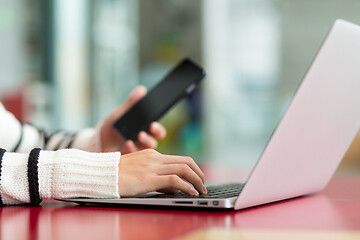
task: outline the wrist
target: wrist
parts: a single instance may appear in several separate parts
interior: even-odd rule
[[[102,152],[101,133],[102,121],[95,126],[95,128],[89,128],[81,130],[76,136],[75,135],[74,141],[71,147],[77,149],[92,152]]]

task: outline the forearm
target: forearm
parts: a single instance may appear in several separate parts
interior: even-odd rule
[[[43,147],[45,140],[45,134],[38,130],[32,126],[27,124],[22,124],[9,112],[5,109],[0,102],[0,147],[12,152],[29,152],[33,148],[39,147]]]
[[[38,184],[38,193],[41,199],[66,198],[74,197],[107,198],[115,198],[119,197],[118,190],[118,165],[120,157],[120,152],[110,153],[91,153],[73,149],[66,149],[55,151],[40,151],[37,164]],[[6,205],[10,205],[26,203],[30,203],[30,191],[34,191],[34,189],[29,189],[29,163],[29,155],[21,153],[12,153],[6,152],[3,156],[0,167],[1,172],[0,179],[0,192],[2,203]]]
[[[32,125],[20,123],[14,116],[14,115],[6,110],[0,102],[0,146],[10,152],[15,152],[28,153],[34,148],[39,148],[47,150],[55,150],[69,148],[73,148],[95,152],[100,152],[101,148],[100,143],[100,135],[99,131],[100,125],[98,127],[85,129],[75,134],[62,131],[54,132],[50,134]]]
[[[72,134],[64,132],[57,132],[51,135],[44,141],[43,145],[45,150],[57,150],[61,149],[72,148],[92,152],[101,152],[101,148],[100,135],[98,127],[94,128],[90,128],[84,129],[80,131],[75,134]]]

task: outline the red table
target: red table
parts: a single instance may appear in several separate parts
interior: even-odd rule
[[[6,207],[0,208],[0,240],[15,239],[114,239],[171,239],[175,238],[186,239],[243,239],[302,239],[306,238],[321,239],[360,239],[360,178],[348,177],[334,177],[325,190],[318,194],[248,209],[239,211],[206,211],[159,209],[153,208],[141,209],[80,206],[56,201],[45,201],[41,207]]]

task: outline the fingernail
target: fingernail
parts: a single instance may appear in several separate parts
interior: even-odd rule
[[[207,190],[205,186],[206,185],[203,185],[203,189],[201,190],[203,190],[203,194],[207,194]]]
[[[193,188],[191,188],[190,193],[191,191],[191,195],[198,196],[199,195],[198,191],[197,191]]]

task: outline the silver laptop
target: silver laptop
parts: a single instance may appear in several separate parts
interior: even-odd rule
[[[241,209],[304,195],[320,191],[326,186],[358,131],[360,126],[360,26],[338,19],[334,24],[286,112],[263,152],[258,162],[245,183],[235,183],[208,187],[208,194],[203,196],[195,197],[184,194],[167,195],[155,193],[144,194],[135,197],[115,199],[67,199],[64,201],[83,203],[124,204],[174,206],[201,208]]]

